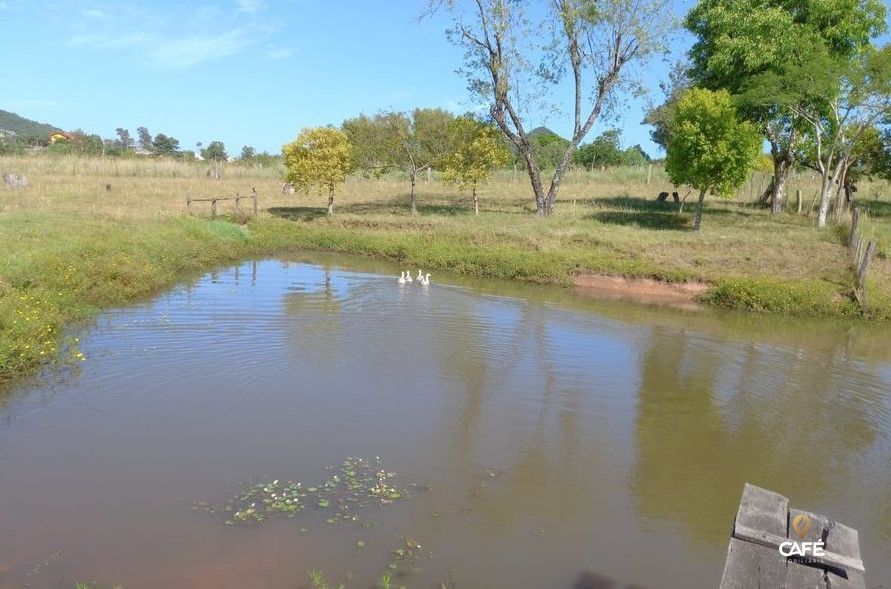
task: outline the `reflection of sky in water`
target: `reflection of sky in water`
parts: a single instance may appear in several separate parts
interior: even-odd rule
[[[774,318],[721,319],[612,303],[603,305],[536,287],[483,282],[474,288],[446,283],[398,285],[390,266],[384,272],[352,272],[324,265],[269,261],[219,271],[147,303],[110,312],[82,340],[88,358],[80,376],[54,385],[25,387],[4,410],[10,421],[0,426],[0,472],[5,473],[0,505],[0,554],[14,554],[26,568],[29,556],[63,545],[70,560],[58,572],[139,586],[173,584],[207,566],[218,568],[222,578],[255,585],[260,574],[269,586],[285,586],[304,574],[284,575],[289,566],[351,567],[356,538],[324,535],[301,538],[273,525],[250,536],[221,528],[218,521],[183,517],[183,507],[196,497],[224,496],[246,477],[311,472],[351,454],[378,453],[409,479],[431,485],[433,491],[381,522],[380,535],[421,534],[438,555],[424,580],[436,587],[435,568],[458,564],[466,586],[525,587],[570,586],[575,573],[591,566],[613,578],[648,586],[708,585],[719,577],[729,526],[743,482],[753,482],[789,495],[795,505],[831,515],[859,528],[871,579],[891,575],[891,362],[874,351],[889,349],[887,336],[778,324]],[[258,558],[277,542],[297,547],[298,556]],[[52,490],[64,487],[69,501],[52,512]],[[189,537],[196,561],[184,558],[175,539]],[[536,555],[534,571],[517,565],[517,555]],[[661,555],[658,562],[640,563],[639,552]],[[151,529],[152,534],[131,534],[121,526]],[[501,473],[489,481],[487,468]]]

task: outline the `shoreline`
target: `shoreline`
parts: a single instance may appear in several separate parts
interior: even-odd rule
[[[580,295],[613,300],[621,300],[643,304],[663,305],[688,310],[699,310],[706,307],[702,299],[712,287],[702,282],[673,282],[661,281],[648,278],[633,278],[603,274],[589,274],[576,275],[573,279],[573,292]]]
[[[672,281],[671,268],[660,274],[632,259],[624,268],[619,260],[585,259],[572,252],[524,248],[519,245],[477,243],[472,235],[445,232],[423,233],[401,225],[380,229],[367,228],[350,218],[340,221],[300,222],[264,216],[241,225],[230,220],[174,216],[139,223],[105,219],[80,219],[74,239],[53,236],[46,240],[39,232],[56,224],[56,217],[17,219],[14,214],[5,221],[26,226],[41,239],[10,254],[0,278],[0,383],[6,384],[56,361],[71,362],[80,352],[64,334],[68,328],[89,321],[102,310],[147,298],[214,268],[248,259],[302,251],[357,255],[462,275],[564,286],[577,294],[686,308],[727,308],[750,312],[862,320],[860,308],[826,284],[800,279],[730,277],[715,283],[682,276]],[[889,319],[891,312],[884,304],[872,319]]]

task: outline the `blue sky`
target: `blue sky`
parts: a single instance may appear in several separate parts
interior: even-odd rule
[[[460,113],[474,108],[463,78],[456,72],[463,52],[449,43],[444,34],[449,22],[444,13],[418,22],[426,0],[268,0],[182,1],[0,0],[0,36],[4,41],[2,64],[5,82],[0,89],[0,108],[70,130],[79,128],[111,138],[116,127],[128,127],[133,135],[139,125],[177,137],[184,149],[194,149],[197,141],[223,140],[231,154],[246,144],[275,153],[304,126],[338,124],[345,118],[384,109],[407,110],[417,106],[439,106]],[[588,139],[609,126],[623,127],[623,145],[642,144],[649,153],[657,151],[641,121],[646,99],[632,98],[616,110],[614,121],[598,124]],[[568,113],[527,115],[529,129],[542,123],[565,135],[572,129]],[[640,72],[654,99],[659,99],[658,82],[666,77],[666,65],[659,60]],[[672,44],[677,55],[685,50],[690,40],[682,36]],[[679,13],[690,3],[677,2]]]

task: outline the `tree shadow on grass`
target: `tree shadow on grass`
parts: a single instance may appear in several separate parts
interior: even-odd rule
[[[891,217],[891,201],[883,201],[876,199],[869,200],[863,200],[858,202],[870,217],[877,218],[887,218]]]
[[[659,213],[674,212],[678,211],[681,203],[676,203],[670,198],[662,202],[655,199],[649,199],[637,197],[621,196],[619,197],[601,197],[592,199],[592,203],[601,207]],[[703,208],[703,213],[710,215],[726,215],[763,216],[763,212],[759,212],[751,203],[725,200],[727,201],[706,201]],[[698,195],[692,193],[687,196],[684,206],[685,211],[695,211]]]
[[[305,207],[301,206],[293,207],[282,207],[271,207],[266,210],[274,216],[285,219],[300,221],[311,221],[327,215],[327,209],[323,207]]]
[[[384,200],[346,203],[342,204],[335,203],[335,213],[404,216],[410,216],[410,202],[407,196]],[[474,215],[472,203],[468,198],[457,198],[452,202],[426,203],[422,201],[417,202],[418,215],[422,215],[456,217]],[[325,207],[299,206],[279,206],[266,209],[274,216],[290,220],[303,221],[312,221],[327,216],[327,211]],[[515,210],[502,208],[506,203],[499,201],[487,203],[484,199],[481,203],[481,212],[495,212],[501,214],[530,214],[529,210],[519,208]],[[527,204],[523,199],[522,204]]]
[[[588,218],[603,223],[627,226],[634,226],[642,228],[660,230],[686,230],[689,226],[689,217],[680,215],[676,212],[611,211],[591,214]]]
[[[364,215],[410,216],[410,207],[402,203],[376,202],[368,202],[364,203],[352,203],[339,205],[335,204],[335,213]],[[274,216],[290,220],[311,221],[327,216],[327,209],[323,207],[298,206],[288,207],[279,206],[266,209]],[[417,207],[419,215],[458,216],[462,215],[473,214],[473,210],[465,204],[424,204],[418,203]]]
[[[647,199],[638,197],[621,196],[617,197],[602,197],[594,198],[592,202],[596,205],[606,207],[639,211],[662,212],[677,210],[679,205],[670,200],[664,202],[660,202],[655,199]]]

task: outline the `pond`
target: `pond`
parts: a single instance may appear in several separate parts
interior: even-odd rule
[[[0,397],[0,587],[72,587],[77,580],[141,587],[308,587],[308,570],[321,571],[328,582],[366,589],[389,573],[394,587],[573,588],[582,573],[623,587],[716,587],[740,493],[746,481],[786,494],[794,505],[838,519],[858,529],[870,583],[891,579],[891,332],[886,326],[801,321],[652,307],[586,298],[561,289],[434,275],[430,287],[397,284],[399,270],[385,263],[314,256],[247,263],[211,274],[148,302],[107,312],[79,337],[86,362],[15,386]],[[353,480],[367,474],[378,491]]]

